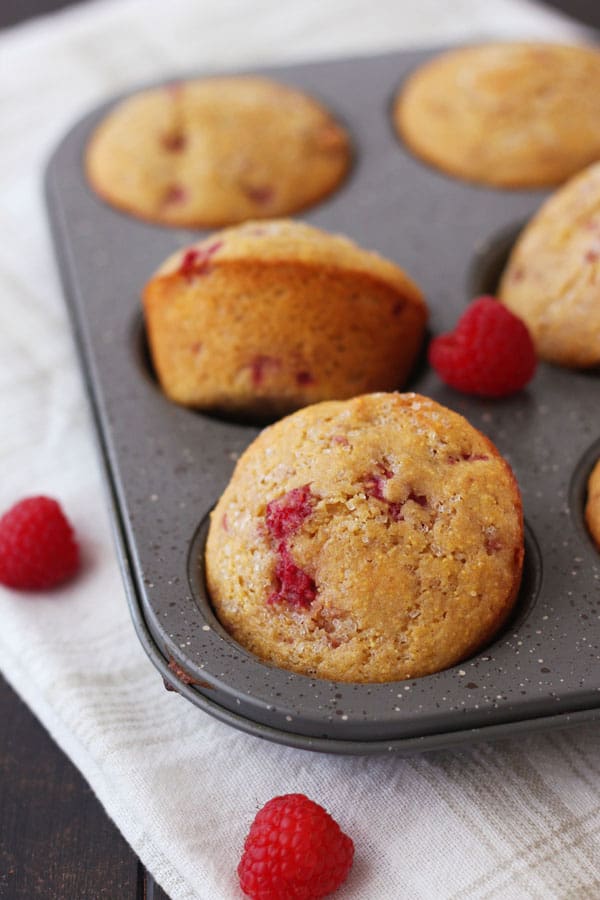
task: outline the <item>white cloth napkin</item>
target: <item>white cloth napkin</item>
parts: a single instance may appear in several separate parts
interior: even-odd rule
[[[228,0],[103,0],[0,34],[1,184],[0,227],[0,509],[24,495],[43,492],[61,499],[79,535],[86,561],[81,576],[62,590],[46,595],[21,595],[0,589],[0,668],[84,775],[134,850],[174,900],[215,900],[242,897],[234,874],[245,834],[258,807],[276,794],[300,790],[327,807],[356,842],[356,862],[339,900],[531,898],[587,898],[600,896],[600,730],[591,726],[453,752],[441,751],[409,758],[344,758],[288,749],[244,734],[214,720],[177,695],[167,692],[139,645],[130,622],[114,551],[87,407],[53,257],[42,199],[42,172],[47,157],[67,127],[92,105],[136,83],[180,72],[379,51],[405,46],[499,37],[576,39],[585,32],[544,8],[516,0],[420,0],[419,4],[384,0],[257,0],[253,4]]]

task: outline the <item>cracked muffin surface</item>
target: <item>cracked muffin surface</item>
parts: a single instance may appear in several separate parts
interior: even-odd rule
[[[252,76],[218,77],[174,83],[136,93],[115,106],[95,130],[86,153],[86,170],[91,185],[108,203],[141,218],[177,227],[211,227],[236,223],[250,218],[269,217],[295,212],[315,203],[333,191],[347,174],[351,160],[351,145],[347,132],[320,102],[302,92],[265,78]]]
[[[519,590],[524,552],[522,508],[519,490],[512,471],[492,443],[459,415],[420,395],[379,393],[309,406],[264,430],[241,457],[228,486],[212,514],[206,550],[206,583],[218,619],[237,642],[267,662],[311,676],[342,681],[379,682],[406,679],[436,672],[462,660],[490,640],[509,615]]]

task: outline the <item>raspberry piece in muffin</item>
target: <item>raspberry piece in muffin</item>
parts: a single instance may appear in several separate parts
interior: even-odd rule
[[[305,572],[296,565],[285,543],[281,542],[277,549],[278,560],[275,569],[276,589],[268,596],[268,603],[286,602],[293,606],[304,607],[309,607],[315,599],[317,594],[317,588],[314,580]]]
[[[285,601],[293,605],[308,607],[316,597],[317,589],[314,580],[297,566],[292,557],[286,541],[300,529],[305,519],[312,514],[316,497],[311,493],[310,485],[307,484],[301,487],[292,489],[281,497],[273,500],[267,505],[266,524],[270,535],[276,539],[280,539],[276,549],[277,561],[275,569],[276,589],[268,597],[268,603]]]
[[[309,483],[305,485],[291,490],[281,497],[273,500],[267,505],[266,522],[269,533],[276,538],[286,538],[296,532],[303,522],[312,512],[315,499],[312,494]]]

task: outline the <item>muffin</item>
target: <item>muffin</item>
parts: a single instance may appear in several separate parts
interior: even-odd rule
[[[166,225],[188,227],[217,227],[250,219],[286,215],[315,203],[333,191],[347,173],[351,159],[350,140],[345,130],[319,102],[301,92],[264,78],[244,76],[187,81],[137,93],[117,105],[97,127],[87,149],[85,162],[88,178],[95,191],[112,205],[133,215]]]
[[[237,642],[267,662],[305,675],[340,681],[381,682],[418,677],[441,670],[468,657],[490,640],[507,618],[516,600],[524,557],[522,508],[519,490],[511,470],[492,443],[462,417],[427,398],[414,394],[377,393],[342,402],[327,402],[304,408],[263,431],[240,458],[231,480],[212,515],[205,557],[207,586],[218,619]]]
[[[589,478],[587,488],[587,498],[585,510],[585,520],[590,533],[599,550],[600,550],[600,458],[595,465]]]
[[[522,318],[529,329],[540,357],[563,366],[581,368],[597,367],[600,363],[600,162],[588,168],[571,180],[548,199],[521,234],[512,252],[499,287],[499,299],[513,312]]]
[[[164,392],[175,402],[202,409],[263,419],[324,399],[342,399],[369,391],[396,388],[406,380],[421,346],[427,314],[426,305],[418,288],[398,266],[340,236],[332,235],[296,221],[271,221],[267,223],[249,223],[226,230],[174,255],[162,266],[146,286],[143,297],[148,337],[153,362]]]
[[[560,183],[583,167],[600,158],[600,53],[592,48],[533,43],[505,43],[462,48],[439,56],[415,71],[401,89],[395,102],[394,119],[398,133],[416,155],[452,176],[499,187],[535,187]]]

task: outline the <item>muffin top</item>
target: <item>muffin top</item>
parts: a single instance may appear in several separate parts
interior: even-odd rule
[[[254,263],[291,262],[366,274],[387,283],[406,296],[407,300],[425,310],[425,303],[420,290],[402,268],[374,251],[364,249],[346,236],[328,232],[297,220],[278,219],[267,221],[252,221],[223,230],[171,254],[156,271],[154,277],[162,277],[181,273],[182,265],[193,274],[195,262],[194,252],[197,251],[197,259],[202,272],[206,259],[211,267],[225,265],[229,262],[248,260]]]
[[[525,321],[533,338],[538,355],[547,360],[570,367],[594,367],[600,363],[600,162],[577,175],[550,197],[522,232],[513,250],[499,287],[499,299]]]
[[[319,102],[303,93],[259,76],[238,76],[185,81],[138,93],[122,101],[105,118],[94,132],[86,153],[86,172],[95,191],[111,204],[134,215],[165,225],[195,227],[223,226],[252,218],[270,217],[294,212],[314,203],[334,190],[350,168],[351,150],[348,134]]]
[[[218,619],[240,644],[275,665],[313,676],[343,681],[380,682],[426,675],[460,661],[491,638],[512,609],[520,581],[523,557],[523,526],[520,494],[512,472],[493,444],[459,415],[418,394],[379,394],[309,406],[263,431],[241,457],[230,483],[213,512],[206,550],[207,584]]]
[[[557,184],[600,157],[600,53],[593,48],[534,43],[505,43],[461,48],[438,57],[416,70],[402,87],[396,100],[394,118],[400,136],[417,155],[448,173],[465,179],[501,187],[532,187]]]

